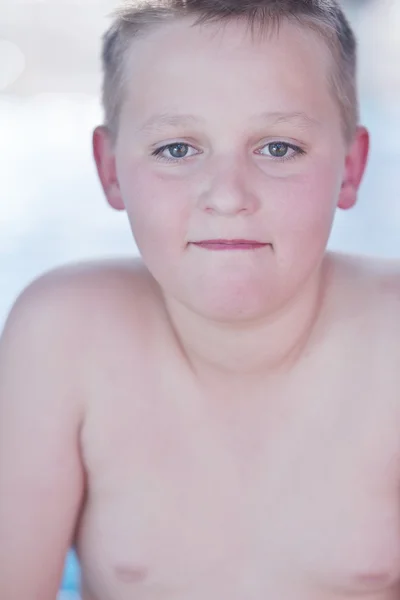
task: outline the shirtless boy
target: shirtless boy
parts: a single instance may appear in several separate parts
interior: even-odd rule
[[[55,600],[68,547],[75,544],[81,563],[83,600],[383,600],[400,599],[400,269],[398,263],[328,253],[326,247],[335,211],[354,206],[368,156],[369,134],[358,122],[354,36],[334,0],[146,0],[117,12],[115,25],[104,38],[106,121],[93,135],[94,156],[104,193],[113,209],[126,210],[142,259],[76,265],[46,273],[26,288],[12,308],[1,339],[0,380],[0,600]]]

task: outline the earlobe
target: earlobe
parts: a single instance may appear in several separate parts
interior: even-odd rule
[[[358,127],[356,133],[355,137],[346,157],[344,176],[338,203],[338,207],[345,210],[351,208],[356,204],[358,192],[367,164],[369,152],[369,133],[365,127]]]
[[[105,126],[99,126],[94,130],[92,140],[93,156],[96,164],[98,175],[109,205],[116,210],[124,210],[125,208],[121,194],[116,172],[115,155],[112,149],[109,132]]]
[[[349,182],[345,181],[342,186],[338,203],[338,207],[343,210],[347,210],[351,208],[356,204],[357,200],[357,189]]]

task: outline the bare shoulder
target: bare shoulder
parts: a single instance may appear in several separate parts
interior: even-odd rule
[[[368,343],[371,349],[371,340],[380,347],[383,343],[390,352],[400,360],[400,260],[341,254],[336,253],[328,255],[329,291],[328,304],[330,308],[331,322],[340,331],[346,332],[346,336],[353,336],[362,344]]]
[[[155,285],[141,258],[117,258],[73,263],[50,270],[37,278],[26,289],[36,291],[42,290],[46,293],[59,294],[65,305],[78,300],[83,303],[85,299],[92,300],[94,295],[99,302],[115,300],[123,293],[134,291],[140,295],[149,291],[150,287]],[[70,293],[65,294],[66,290]]]
[[[331,253],[328,258],[330,271],[334,282],[334,289],[342,293],[347,293],[356,299],[364,298],[364,304],[368,305],[372,303],[377,308],[388,302],[400,308],[400,259],[383,258],[358,255],[351,255],[336,253]],[[369,292],[368,298],[364,295]]]
[[[25,315],[34,319],[41,315],[41,326],[54,325],[55,318],[60,328],[67,329],[71,326],[78,332],[86,329],[100,320],[118,315],[119,311],[129,306],[131,313],[135,315],[135,305],[148,305],[149,299],[157,295],[157,286],[140,259],[120,259],[82,262],[59,267],[44,273],[31,282],[21,293],[13,306],[7,322],[19,320]]]
[[[157,293],[157,286],[140,260],[134,259],[121,259],[78,263],[56,268],[38,277],[25,288],[16,300],[8,316],[0,340],[0,360],[2,355],[13,356],[13,362],[20,362],[23,354],[36,354],[40,347],[47,358],[43,357],[44,364],[52,365],[52,371],[63,369],[67,371],[62,379],[79,381],[81,375],[85,378],[85,365],[95,361],[96,352],[121,342],[122,337],[134,340],[145,327],[146,317],[154,306],[153,312],[160,312],[161,300]]]

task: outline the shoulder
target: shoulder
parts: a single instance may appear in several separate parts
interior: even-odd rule
[[[127,301],[133,297],[139,301],[156,293],[156,285],[140,259],[112,259],[108,260],[81,262],[59,267],[44,273],[27,285],[15,302],[10,313],[33,312],[43,310],[46,315],[54,315],[67,317],[86,318],[94,317],[97,312],[102,312],[107,308]]]
[[[157,286],[140,259],[116,259],[111,260],[83,262],[60,267],[44,273],[27,285],[17,298],[6,320],[2,336],[3,340],[17,337],[21,342],[30,338],[34,344],[36,338],[45,339],[53,346],[59,343],[65,349],[80,347],[82,349],[105,330],[110,337],[116,327],[131,324],[138,327],[143,323],[152,306],[156,307],[161,301]]]
[[[364,299],[364,304],[370,304],[378,308],[386,302],[400,306],[400,259],[393,259],[335,253],[331,253],[328,258],[330,271],[334,282],[334,288],[343,293],[347,293],[358,300]]]
[[[99,377],[99,373],[120,362],[122,356],[129,357],[129,365],[140,364],[142,348],[145,343],[149,328],[146,323],[157,323],[156,316],[161,314],[156,285],[140,261],[132,260],[115,260],[74,264],[58,268],[45,273],[30,283],[17,298],[9,314],[0,338],[0,401],[4,396],[25,398],[20,402],[30,402],[35,396],[35,405],[43,407],[57,404],[60,415],[70,410],[81,420],[88,409],[87,392]]]
[[[335,329],[346,332],[346,336],[354,335],[360,340],[369,337],[376,340],[394,339],[400,348],[400,260],[332,253],[327,256],[327,296],[326,304],[331,324]]]

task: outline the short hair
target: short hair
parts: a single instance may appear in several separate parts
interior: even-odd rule
[[[129,0],[124,2],[111,13],[113,21],[108,30],[103,34],[101,56],[103,73],[102,102],[105,115],[104,122],[114,143],[118,134],[120,112],[126,95],[128,78],[128,59],[132,52],[131,48],[133,40],[142,36],[153,27],[169,21],[186,17],[192,17],[195,25],[210,22],[225,22],[236,19],[244,20],[254,34],[256,28],[262,33],[267,30],[278,28],[282,21],[288,20],[309,28],[318,34],[326,43],[334,60],[332,72],[328,75],[332,93],[339,106],[344,137],[347,144],[352,141],[358,124],[359,116],[357,85],[357,42],[353,31],[340,5],[338,0]]]

